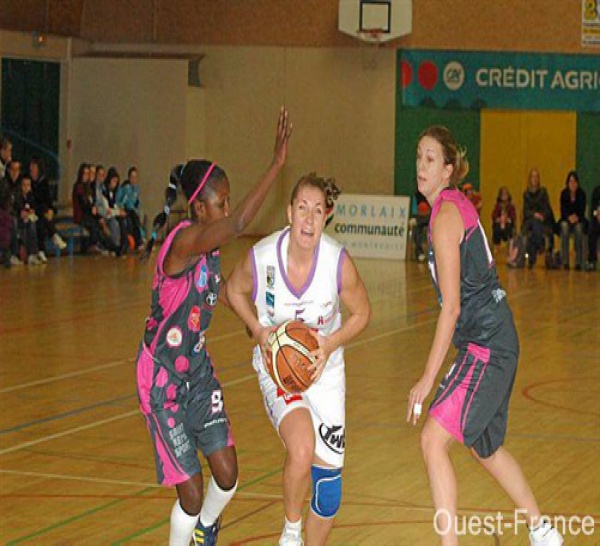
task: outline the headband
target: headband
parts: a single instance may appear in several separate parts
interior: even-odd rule
[[[188,202],[188,204],[191,204],[205,185],[211,173],[216,165],[215,163],[211,163],[211,164],[194,193],[193,193]]]

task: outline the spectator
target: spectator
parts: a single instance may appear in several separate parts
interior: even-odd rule
[[[516,210],[512,201],[512,197],[507,187],[503,185],[499,190],[494,209],[492,213],[492,238],[494,246],[500,245],[502,241],[510,242],[515,235],[516,227]]]
[[[555,227],[554,215],[550,203],[547,191],[541,184],[541,179],[539,171],[534,168],[529,172],[528,186],[523,197],[523,217],[522,232],[526,237],[527,243],[528,267],[531,268],[536,264],[538,254],[544,250],[545,244],[545,238],[548,238],[547,251],[551,256],[553,248],[553,238]]]
[[[139,175],[137,168],[134,166],[128,170],[128,178],[118,188],[116,198],[117,206],[126,213],[128,221],[128,227],[134,240],[135,248],[140,248],[143,244],[143,230],[140,219],[140,191],[138,183]]]
[[[6,170],[7,166],[12,160],[12,142],[7,138],[0,138],[0,180],[6,176]]]
[[[11,234],[13,227],[13,218],[11,214],[12,201],[10,193],[5,184],[0,180],[0,262],[7,268],[11,268]]]
[[[115,246],[119,248],[120,252],[127,248],[127,234],[128,232],[126,212],[118,207],[116,200],[117,191],[119,187],[120,177],[115,167],[109,167],[102,189],[103,198],[101,207],[99,205],[99,212],[103,217],[110,230],[112,240]]]
[[[38,217],[37,233],[38,237],[38,248],[43,251],[45,247],[45,242],[47,238],[51,238],[55,246],[62,250],[66,248],[66,244],[57,231],[54,220],[56,212],[51,191],[49,182],[44,173],[44,165],[43,161],[40,157],[34,156],[30,159],[29,174],[31,180],[36,209],[36,213]]]
[[[592,195],[590,211],[590,216],[588,238],[588,257],[587,270],[592,271],[596,270],[597,258],[597,253],[598,235],[600,230],[599,226],[600,218],[600,184],[594,188]]]
[[[116,250],[109,237],[104,236],[108,233],[103,230],[107,227],[102,225],[101,219],[98,215],[98,211],[95,201],[92,196],[92,192],[89,181],[89,166],[85,163],[81,163],[78,170],[77,179],[73,187],[72,195],[73,207],[73,218],[75,223],[81,226],[89,231],[89,244],[93,247],[97,247],[101,244],[105,246],[109,250]],[[85,251],[86,247],[81,250]]]
[[[38,265],[48,262],[44,252],[39,249],[37,241],[37,224],[38,218],[35,212],[35,202],[31,184],[31,180],[28,175],[24,175],[20,181],[20,188],[15,198],[14,208],[16,213],[20,240],[25,247],[28,265]]]
[[[21,168],[21,163],[16,160],[11,160],[6,167],[5,179],[9,189],[12,193],[15,197],[18,193],[20,188]]]
[[[561,214],[560,222],[561,244],[561,255],[564,268],[568,270],[570,267],[569,245],[570,235],[574,236],[575,252],[576,256],[575,263],[575,270],[581,270],[583,262],[583,249],[582,244],[585,221],[586,195],[584,191],[580,186],[577,172],[573,170],[568,173],[566,183],[566,187],[562,190],[560,198]]]
[[[471,183],[466,183],[462,185],[461,190],[468,200],[473,204],[479,215],[481,215],[481,210],[483,206],[483,201],[480,193],[476,191]]]
[[[15,198],[17,194],[20,183],[20,162],[11,160],[6,166],[5,175],[3,179],[3,184],[10,200],[10,210],[12,215],[13,221],[11,232],[11,265],[24,265],[19,256],[19,234],[17,218],[14,208],[15,202]],[[10,148],[12,153],[12,144]]]

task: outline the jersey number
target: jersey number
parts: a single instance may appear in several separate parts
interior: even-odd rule
[[[211,392],[211,410],[212,414],[219,413],[223,410],[223,406],[222,391],[220,390],[216,390]]]

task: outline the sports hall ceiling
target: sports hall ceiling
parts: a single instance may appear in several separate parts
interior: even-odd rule
[[[183,45],[214,45],[339,47],[356,46],[358,41],[337,31],[339,0],[0,0],[0,29],[70,36],[107,44],[132,43]],[[581,0],[497,0],[486,2],[470,0],[412,0],[413,14],[412,34],[389,43],[390,47],[433,49],[461,49],[598,53],[581,47]]]

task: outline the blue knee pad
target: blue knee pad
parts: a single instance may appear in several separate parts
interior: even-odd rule
[[[311,507],[314,513],[323,518],[333,518],[337,513],[341,504],[342,488],[342,481],[341,468],[323,468],[312,464],[311,470],[313,490],[311,502]]]

